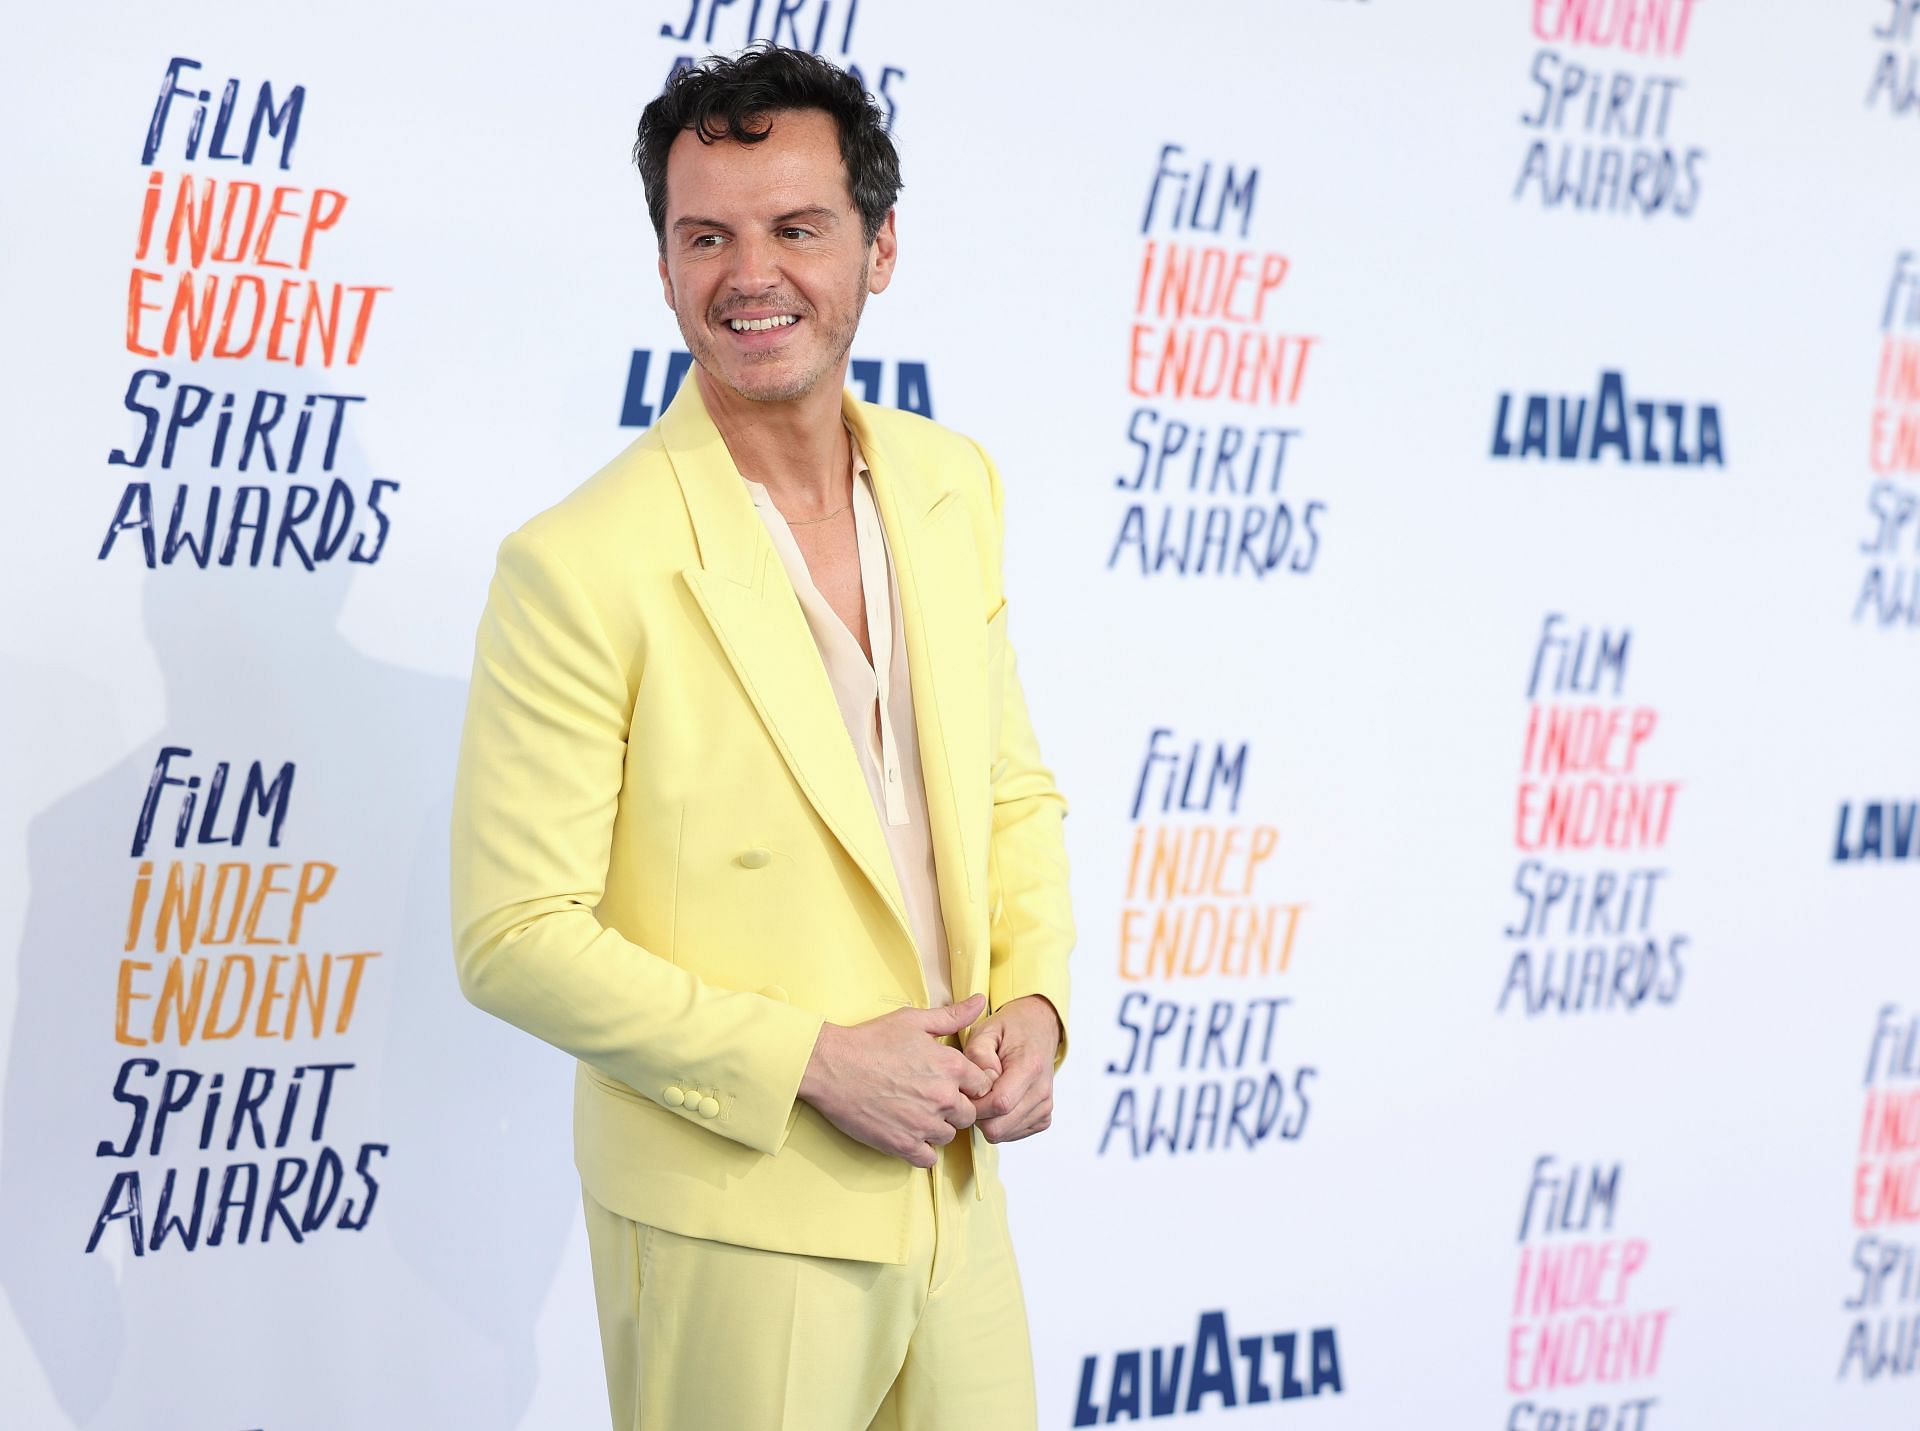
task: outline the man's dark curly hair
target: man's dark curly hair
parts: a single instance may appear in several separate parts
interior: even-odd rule
[[[901,188],[898,156],[879,109],[850,73],[809,52],[768,43],[752,47],[735,57],[712,56],[675,74],[641,115],[632,157],[641,174],[651,222],[664,249],[667,155],[680,133],[691,128],[704,144],[727,139],[749,144],[762,141],[770,129],[767,118],[780,111],[819,109],[834,118],[851,198],[861,217],[865,241],[871,244]]]

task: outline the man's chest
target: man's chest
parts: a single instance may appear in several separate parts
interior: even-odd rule
[[[811,530],[804,526],[793,528],[794,539],[816,589],[858,643],[869,664],[873,661],[859,551],[850,512],[821,525],[825,530]]]

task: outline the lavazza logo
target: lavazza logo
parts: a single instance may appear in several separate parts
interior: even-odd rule
[[[1201,1312],[1192,1341],[1083,1357],[1071,1426],[1078,1427],[1145,1418],[1160,1418],[1339,1394],[1344,1391],[1335,1329],[1331,1327],[1236,1336],[1230,1332],[1224,1310]]]
[[[1618,370],[1602,370],[1592,393],[1500,392],[1497,397],[1489,456],[1499,459],[1597,463],[1605,454],[1621,465],[1724,466],[1726,458],[1718,404],[1689,398],[1652,397],[1630,389]]]

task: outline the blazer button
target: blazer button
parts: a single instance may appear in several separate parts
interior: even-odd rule
[[[720,1106],[717,1100],[711,1097],[705,1097],[698,1104],[697,1111],[702,1117],[711,1119],[717,1115],[720,1110]]]
[[[662,1099],[667,1106],[674,1107],[682,1106],[686,1100],[686,1092],[677,1086],[669,1086],[663,1090]]]
[[[763,847],[753,847],[743,851],[739,857],[740,864],[747,868],[754,869],[766,866],[772,858],[771,851]]]

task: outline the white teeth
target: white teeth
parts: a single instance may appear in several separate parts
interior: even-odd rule
[[[735,332],[765,331],[772,328],[787,326],[798,320],[794,315],[781,315],[771,318],[755,320],[729,320],[729,325]]]

